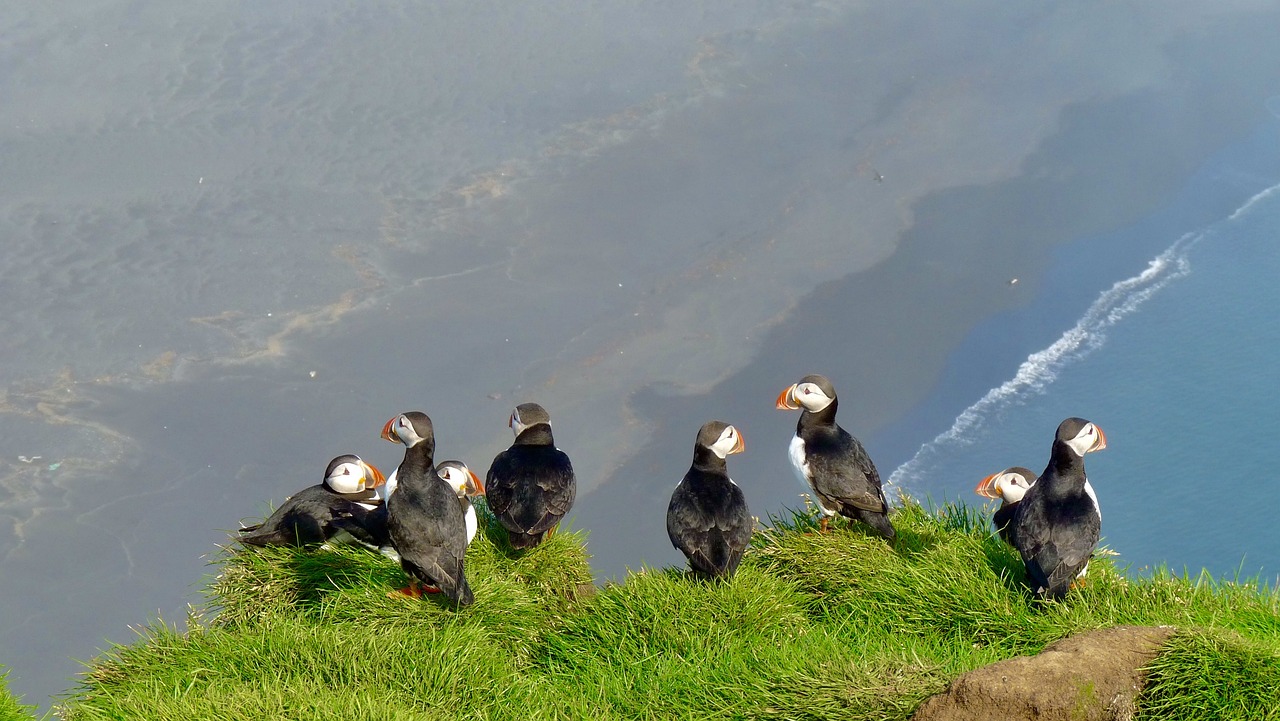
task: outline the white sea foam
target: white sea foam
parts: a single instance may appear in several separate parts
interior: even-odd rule
[[[913,457],[894,471],[888,478],[888,485],[904,487],[917,480],[921,471],[929,466],[933,460],[948,449],[968,445],[976,433],[993,414],[1029,395],[1042,394],[1065,366],[1085,357],[1104,344],[1107,329],[1137,309],[1142,303],[1169,283],[1190,273],[1188,252],[1204,233],[1186,234],[1158,256],[1139,274],[1116,283],[1100,295],[1077,323],[1050,346],[1029,356],[1019,367],[1013,378],[992,389],[958,416],[949,429],[921,447]]]
[[[1227,220],[1236,220],[1253,207],[1257,203],[1280,191],[1280,184],[1269,187],[1254,195],[1239,208],[1232,213]]]
[[[992,389],[958,416],[951,427],[920,448],[912,458],[893,471],[886,484],[906,490],[921,479],[947,451],[971,444],[986,421],[1008,407],[1021,402],[1029,396],[1041,394],[1055,381],[1063,368],[1087,356],[1105,344],[1108,329],[1140,307],[1145,301],[1170,283],[1190,273],[1189,251],[1202,239],[1214,231],[1210,228],[1184,235],[1149,263],[1141,273],[1116,283],[1097,298],[1078,322],[1049,347],[1030,355],[1019,367],[1013,378]],[[1235,221],[1261,201],[1280,192],[1280,183],[1257,193],[1227,217],[1226,221]]]

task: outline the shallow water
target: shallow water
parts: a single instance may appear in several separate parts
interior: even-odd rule
[[[1134,245],[1138,236],[1172,241],[1137,272],[1101,292],[1081,317],[1054,342],[1028,356],[1009,379],[990,389],[890,475],[893,483],[914,494],[962,501],[981,477],[1015,464],[1039,470],[1047,461],[1054,428],[1063,417],[1083,414],[1107,431],[1109,447],[1086,460],[1103,512],[1103,542],[1137,573],[1158,565],[1195,573],[1202,568],[1215,577],[1257,579],[1274,586],[1280,578],[1280,536],[1269,514],[1280,502],[1280,488],[1267,451],[1280,427],[1280,396],[1271,359],[1280,347],[1280,327],[1272,312],[1280,298],[1276,283],[1280,265],[1280,119],[1272,118],[1251,137],[1208,162],[1169,206],[1125,230],[1063,247],[1057,293],[1069,289],[1069,267],[1111,245]],[[1003,327],[1028,324],[1046,308],[1036,307],[991,320],[976,335],[984,339]],[[1225,197],[1235,206],[1206,224],[1192,208],[1220,209]],[[955,354],[953,365],[981,352],[977,337]]]
[[[8,172],[0,176],[0,337],[4,338],[0,520],[0,662],[13,666],[12,687],[35,702],[66,688],[75,663],[155,614],[175,622],[199,596],[205,559],[229,529],[315,479],[331,456],[354,451],[388,469],[399,455],[375,436],[388,416],[418,407],[436,419],[441,452],[481,468],[510,440],[504,421],[513,404],[536,399],[552,410],[559,445],[574,457],[583,490],[573,525],[588,530],[597,573],[679,561],[662,532],[661,512],[701,422],[718,416],[741,426],[749,449],[729,466],[759,516],[799,501],[783,452],[795,418],[771,409],[777,391],[812,370],[837,379],[845,425],[864,437],[886,472],[939,432],[935,424],[902,424],[945,380],[958,407],[932,413],[944,423],[1036,347],[1021,337],[972,373],[948,376],[951,354],[987,318],[1041,297],[1053,247],[1134,222],[1167,203],[1211,153],[1251,132],[1276,82],[1273,8],[1245,1],[1201,9],[970,6],[940,9],[928,3],[719,6],[684,3],[512,8],[472,4],[247,3],[209,8],[102,2],[15,11],[11,43],[0,49],[0,145]],[[1065,324],[1152,250],[1135,241],[1080,271],[1089,290],[1050,316]]]

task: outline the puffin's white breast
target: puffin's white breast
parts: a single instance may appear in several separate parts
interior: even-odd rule
[[[1086,477],[1084,488],[1085,491],[1092,501],[1099,518],[1099,522],[1101,519],[1101,515],[1100,506],[1098,502],[1096,494],[1092,486]]]
[[[463,498],[462,502],[465,506],[465,521],[467,536],[467,544],[469,545],[477,534],[478,526],[477,516],[474,508],[469,499]]]
[[[789,446],[788,453],[791,464],[798,480],[807,487],[812,488],[810,469],[806,459],[806,453],[805,442],[800,436],[796,435],[792,439]]]

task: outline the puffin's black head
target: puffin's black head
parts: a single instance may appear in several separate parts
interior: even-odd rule
[[[325,472],[324,484],[336,493],[345,494],[359,493],[384,484],[384,476],[377,468],[352,454],[345,454],[337,457],[330,461]]]
[[[1106,448],[1106,439],[1102,429],[1089,421],[1076,417],[1070,417],[1061,422],[1057,430],[1055,440],[1064,444],[1081,457],[1087,453]]]
[[[975,493],[981,496],[989,498],[1000,498],[1009,503],[1020,501],[1025,492],[1037,481],[1037,475],[1032,471],[1024,467],[1012,467],[986,477],[975,487]]]
[[[483,484],[480,480],[463,462],[456,460],[447,460],[436,465],[436,472],[439,477],[451,486],[459,497],[484,495],[485,491]]]
[[[700,447],[709,449],[722,459],[728,455],[742,452],[745,448],[744,440],[735,427],[722,421],[714,420],[706,423],[701,427],[697,436],[695,451]]]
[[[836,393],[833,384],[825,376],[814,374],[805,376],[797,383],[783,390],[777,399],[776,409],[792,410],[805,409],[812,413],[820,412],[836,400]]]
[[[425,441],[430,441],[434,444],[434,433],[431,419],[424,413],[416,411],[410,411],[392,418],[384,426],[381,436],[384,440],[401,443],[408,447],[413,447]]]
[[[522,431],[534,425],[541,424],[550,425],[550,415],[541,405],[534,403],[524,403],[516,406],[509,419],[509,426],[515,435],[519,436]]]

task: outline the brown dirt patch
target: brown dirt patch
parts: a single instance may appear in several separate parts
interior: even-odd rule
[[[1039,655],[1017,657],[974,670],[954,680],[946,691],[927,700],[913,716],[913,721],[1017,721],[1023,719],[1042,721],[1128,721],[1133,717],[1135,699],[1145,682],[1145,674],[1140,670],[1154,659],[1161,645],[1175,629],[1171,627],[1118,626],[1089,632],[1060,640],[1048,646]]]

